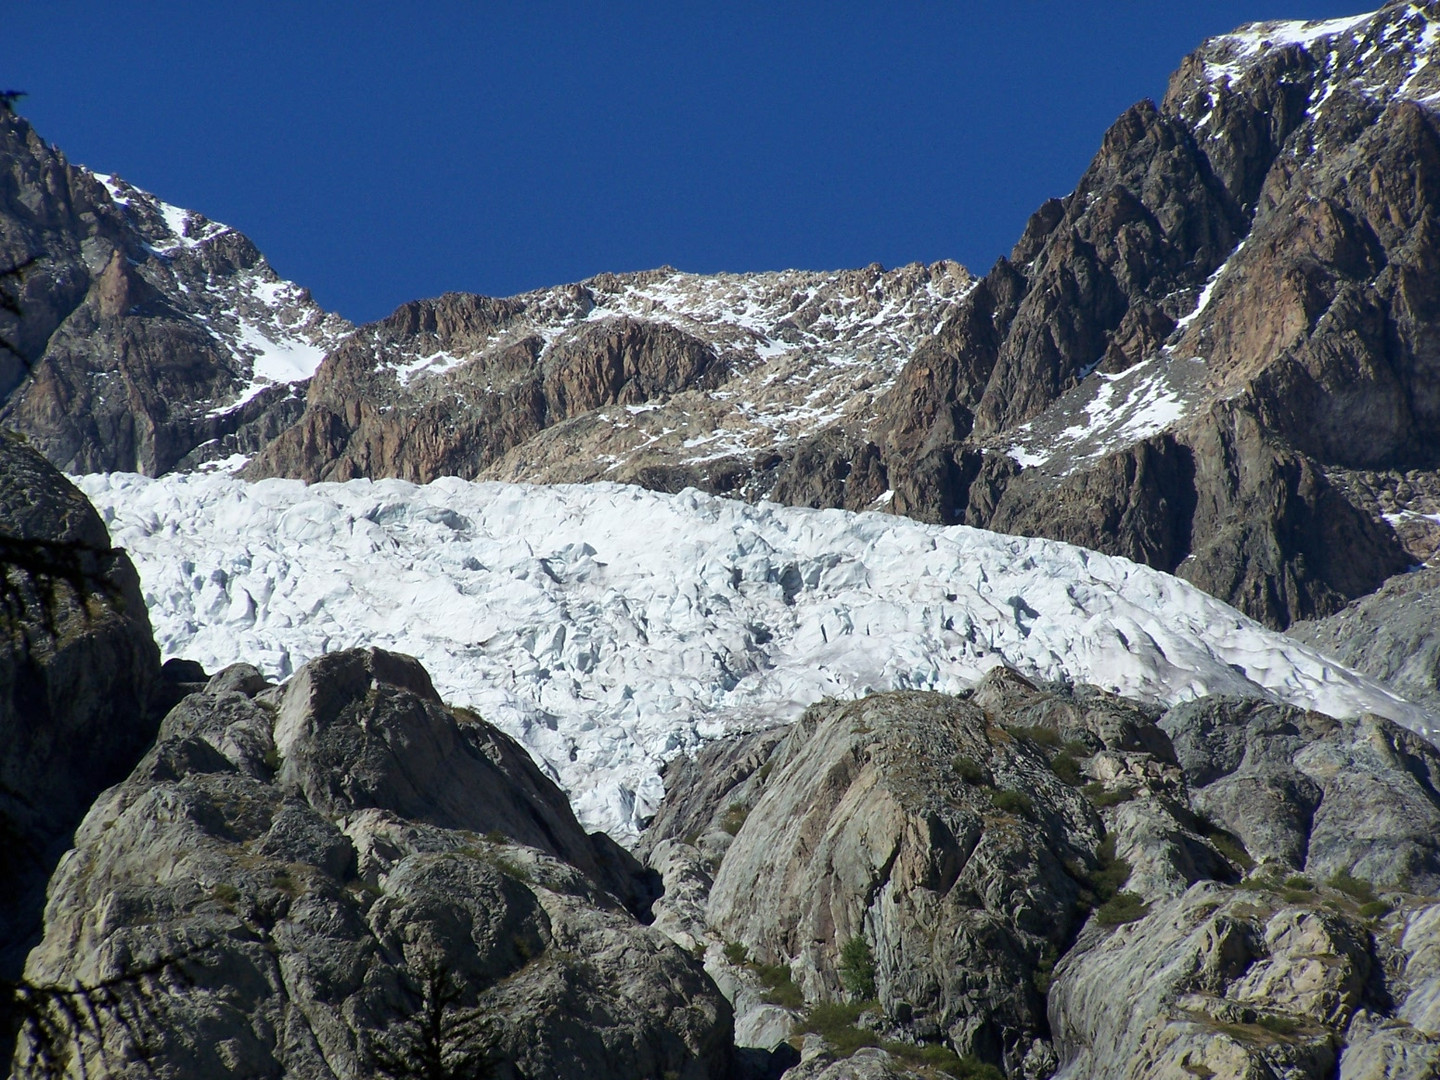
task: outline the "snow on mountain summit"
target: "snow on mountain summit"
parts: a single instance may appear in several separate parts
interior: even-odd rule
[[[253,258],[236,260],[233,253],[225,253],[219,266],[208,248],[223,246],[227,237],[244,250],[251,244],[230,227],[164,201],[112,174],[93,173],[131,226],[142,236],[155,260],[147,267],[151,280],[176,307],[199,321],[218,345],[232,356],[238,371],[248,376],[248,382],[211,410],[216,415],[236,411],[268,387],[310,379],[328,351],[351,332],[352,326],[342,318],[319,308],[304,288],[281,278],[256,252]]]
[[[314,655],[370,644],[419,656],[445,700],[472,708],[522,741],[568,791],[583,822],[622,837],[633,835],[659,802],[662,761],[727,731],[784,722],[819,698],[905,688],[957,692],[1001,662],[1040,679],[1092,684],[1163,705],[1212,693],[1274,698],[1341,716],[1373,711],[1425,731],[1429,715],[1288,638],[1265,629],[1180,580],[1121,559],[1054,542],[927,525],[894,516],[749,505],[689,491],[669,495],[613,484],[537,487],[444,479],[422,487],[395,480],[315,484],[273,479],[250,485],[225,476],[109,474],[77,480],[138,567],[161,651],[216,667],[245,659],[280,679]]]
[[[1440,10],[1435,3],[1391,3],[1378,10],[1343,18],[1315,21],[1271,21],[1248,24],[1231,33],[1211,39],[1201,48],[1204,76],[1211,81],[1241,79],[1276,50],[1291,47],[1303,49],[1319,67],[1321,76],[1314,84],[1307,106],[1312,113],[1343,88],[1381,102],[1404,98],[1432,105],[1440,95],[1440,65],[1431,64],[1440,35]]]

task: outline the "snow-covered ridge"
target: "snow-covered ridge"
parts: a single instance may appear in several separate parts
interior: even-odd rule
[[[1291,138],[1301,154],[1315,149],[1316,120],[1350,94],[1381,104],[1402,99],[1440,108],[1440,2],[1425,3],[1393,3],[1377,11],[1324,21],[1274,21],[1253,23],[1205,42],[1195,55],[1199,62],[1181,67],[1181,80],[1167,99],[1202,139],[1222,137],[1223,99],[1276,50],[1300,48],[1311,60],[1295,66],[1282,79],[1308,85],[1308,126]],[[1204,323],[1214,300],[1229,284],[1232,268],[1245,266],[1246,239],[1242,239],[1230,256],[1214,270],[1161,349],[1144,362],[1117,375],[1086,371],[1081,383],[1034,420],[1010,432],[995,445],[1022,466],[1064,476],[1105,455],[1175,427],[1217,398],[1234,395],[1237,386],[1205,377]]]
[[[854,270],[698,275],[670,269],[600,276],[507,299],[515,310],[480,340],[457,341],[427,330],[399,342],[378,333],[373,340],[375,370],[392,373],[403,396],[449,398],[457,379],[473,391],[502,392],[508,384],[505,364],[497,377],[485,360],[527,339],[543,341],[540,364],[594,325],[625,319],[669,325],[706,344],[718,359],[721,383],[638,415],[619,408],[597,418],[594,442],[567,456],[559,478],[590,478],[578,461],[609,478],[642,457],[649,463],[696,465],[730,456],[746,457],[814,434],[843,420],[873,422],[875,402],[894,382],[917,345],[938,331],[977,282],[959,263],[941,262],[883,269],[877,265]],[[494,477],[513,479],[501,464]]]
[[[1174,427],[1191,411],[1205,373],[1204,362],[1197,356],[1184,363],[1168,349],[1118,374],[1095,372],[1054,402],[1043,414],[1008,433],[1005,452],[1023,468],[1042,468],[1057,476],[1066,476],[1108,455]]]
[[[319,307],[304,288],[279,277],[245,238],[227,225],[215,222],[196,212],[177,207],[110,174],[92,172],[151,255],[136,268],[180,312],[198,322],[234,361],[238,392],[210,404],[212,415],[237,409],[270,386],[293,383],[311,377],[326,354],[354,329],[346,320]]]
[[[953,310],[953,305],[973,288],[976,280],[958,263],[941,262],[928,266],[916,263],[886,272],[877,266],[858,270],[696,274],[669,269],[623,274],[606,274],[575,284],[534,291],[511,298],[524,308],[520,316],[474,350],[475,356],[523,336],[538,335],[550,344],[583,324],[627,317],[668,324],[715,345],[732,365],[746,366],[796,352],[818,352],[833,365],[873,364],[891,374],[899,371],[916,341],[937,331]],[[441,354],[432,373],[421,350],[414,359],[392,351],[379,361],[403,369],[405,380],[449,370],[467,358]]]
[[[120,473],[77,480],[137,566],[162,652],[197,659],[211,669],[246,659],[278,679],[322,652],[366,644],[419,656],[447,701],[468,705],[521,740],[569,792],[583,822],[631,836],[662,795],[658,769],[663,760],[729,730],[786,721],[816,699],[896,688],[958,691],[999,663],[1034,676],[1102,686],[1142,700],[1169,703],[1214,692],[1269,697],[1344,716],[1371,710],[1424,730],[1426,713],[1167,574],[1075,547],[887,516],[750,505],[689,492],[671,496],[619,484],[539,487],[443,480],[421,487],[394,480],[313,485],[279,479],[250,485],[222,476],[175,475],[156,480]]]
[[[1200,51],[1205,77],[1212,82],[1239,80],[1272,50],[1299,45],[1316,60],[1320,68],[1309,100],[1312,112],[1322,107],[1342,86],[1379,101],[1409,99],[1433,106],[1440,98],[1440,54],[1435,51],[1440,39],[1440,5],[1429,3],[1391,4],[1379,10],[1339,19],[1307,22],[1289,21],[1254,23],[1207,42]]]

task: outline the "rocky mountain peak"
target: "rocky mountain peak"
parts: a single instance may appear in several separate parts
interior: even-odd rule
[[[117,177],[73,165],[18,116],[0,116],[0,153],[10,165],[0,183],[0,257],[9,266],[36,259],[26,270],[18,299],[24,316],[12,335],[23,358],[1,374],[6,400],[0,422],[23,431],[53,463],[75,472],[126,469],[153,474],[190,467],[263,443],[294,419],[301,405],[291,384],[308,379],[325,354],[352,329],[346,321],[319,308],[307,291],[279,277],[247,238],[232,228],[164,202]]]

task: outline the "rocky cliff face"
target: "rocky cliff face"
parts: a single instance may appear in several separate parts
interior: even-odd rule
[[[253,668],[227,669],[165,718],[155,745],[129,777],[95,803],[52,882],[43,943],[30,955],[26,978],[39,985],[97,984],[166,960],[175,982],[131,978],[114,991],[130,1011],[129,1027],[103,1009],[74,1048],[93,1075],[271,1075],[338,1078],[374,1076],[380,1056],[422,1030],[428,980],[436,971],[457,995],[438,1015],[445,1054],[472,1053],[508,1077],[723,1077],[729,1067],[731,1012],[696,960],[636,918],[640,867],[602,837],[586,837],[560,794],[516,744],[479,720],[444,708],[418,662],[374,649],[333,654],[304,668],[282,688],[269,687]]]
[[[1117,122],[1074,193],[1038,212],[1015,250],[966,302],[994,307],[996,332],[955,350],[956,359],[982,349],[995,366],[975,409],[975,436],[933,448],[892,473],[898,509],[923,516],[1066,538],[1172,570],[1275,626],[1331,612],[1430,550],[1405,552],[1387,521],[1354,496],[1349,470],[1433,468],[1429,340],[1435,312],[1425,293],[1436,204],[1430,181],[1435,141],[1432,5],[1392,4],[1371,16],[1325,24],[1260,24],[1208,43],[1180,66],[1161,105],[1138,105]],[[922,393],[892,409],[934,411]],[[915,380],[902,376],[897,393],[914,393]]]
[[[4,597],[0,604],[0,874],[7,884],[0,894],[0,976],[13,978],[38,932],[46,880],[79,821],[99,791],[123,778],[148,745],[157,726],[150,707],[160,682],[160,665],[134,568],[123,552],[112,550],[104,525],[84,497],[37,453],[8,436],[0,438],[0,545],[4,554]]]
[[[297,419],[304,405],[292,383],[309,377],[322,358],[350,329],[343,319],[319,310],[306,291],[277,277],[250,241],[234,230],[163,202],[115,178],[72,165],[19,117],[0,113],[0,264],[8,268],[34,259],[23,275],[17,299],[24,318],[3,328],[22,355],[0,357],[0,424],[23,433],[56,465],[70,472],[129,470],[154,475],[256,450]]]
[[[716,745],[668,773],[667,801],[641,846],[666,882],[655,924],[686,945],[706,946],[707,967],[735,1004],[737,1042],[768,1047],[788,1034],[808,1032],[794,1077],[916,1076],[936,1067],[980,1077],[987,1061],[1011,1076],[1073,1080],[1199,1076],[1420,1078],[1440,1066],[1435,940],[1439,756],[1430,744],[1382,720],[1341,721],[1284,706],[1209,697],[1160,713],[1090,689],[1053,691],[999,668],[968,695],[894,694],[816,706],[781,739],[771,732]]]
[[[1349,666],[1390,685],[1407,698],[1431,709],[1440,704],[1440,569],[1427,567],[1389,579],[1381,589],[1323,620],[1301,623],[1290,628],[1290,634],[1336,657]]]

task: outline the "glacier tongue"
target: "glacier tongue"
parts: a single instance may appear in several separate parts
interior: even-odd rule
[[[632,837],[662,795],[659,765],[723,732],[786,721],[817,699],[905,687],[957,692],[1001,662],[1041,679],[1091,683],[1144,701],[1170,703],[1210,693],[1266,696],[1340,716],[1374,711],[1428,733],[1429,715],[1297,642],[1264,628],[1175,577],[1082,548],[888,516],[743,504],[688,491],[673,496],[622,485],[534,486],[440,480],[423,487],[393,480],[312,485],[280,479],[250,484],[225,476],[110,474],[76,478],[137,566],[162,653],[196,659],[210,669],[246,659],[278,679],[324,651],[371,644],[419,656],[445,700],[472,708],[522,741],[568,792],[583,823]]]

